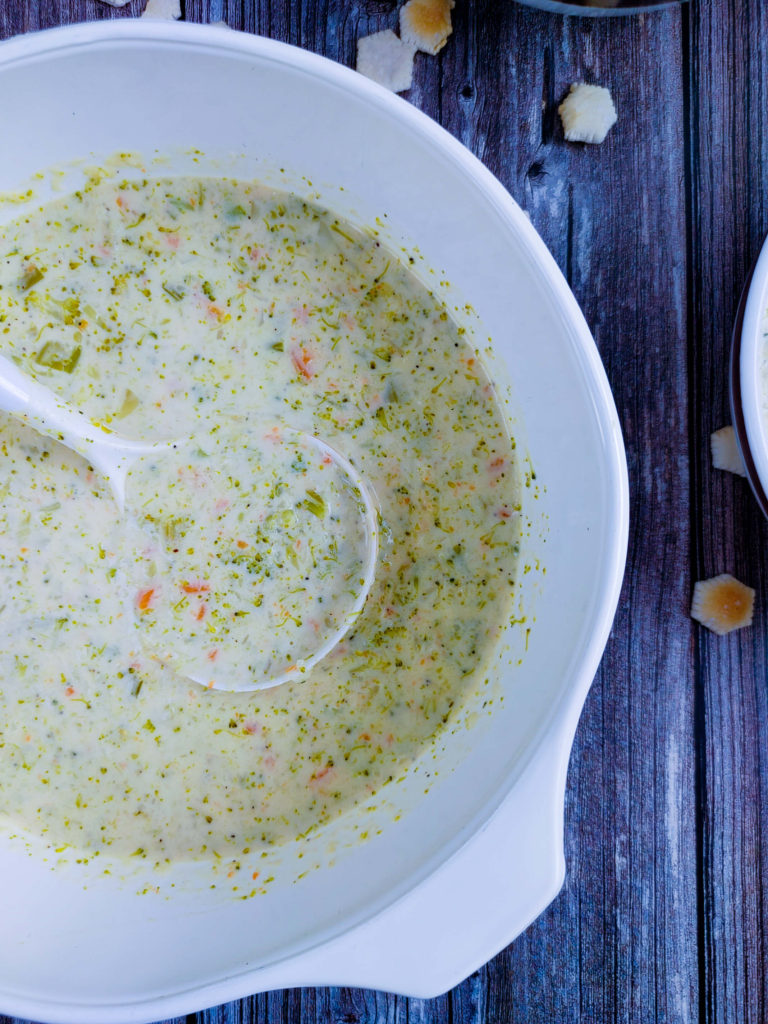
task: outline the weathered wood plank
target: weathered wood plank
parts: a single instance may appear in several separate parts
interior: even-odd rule
[[[768,806],[768,703],[765,619],[768,594],[766,563],[768,532],[744,481],[710,468],[708,434],[729,422],[727,367],[731,328],[742,283],[768,227],[766,176],[768,149],[765,46],[768,35],[768,13],[763,4],[739,0],[724,0],[718,3],[693,5],[690,14],[691,227],[693,244],[691,292],[692,438],[695,450],[693,496],[698,511],[693,559],[697,579],[729,571],[758,590],[755,628],[723,639],[700,630],[696,648],[700,754],[698,798],[702,808],[699,847],[702,984],[706,1021],[751,1024],[768,1018],[768,948],[766,944],[768,845],[765,817]]]
[[[686,277],[681,12],[619,22],[566,21],[509,6],[503,18],[475,4],[476,25],[463,38],[492,36],[477,54],[487,95],[465,97],[475,108],[468,115],[460,99],[442,104],[453,116],[447,125],[482,156],[529,213],[568,277],[595,334],[613,386],[627,442],[634,511],[627,582],[613,637],[582,721],[572,761],[567,810],[568,879],[563,894],[546,914],[484,972],[487,980],[485,1019],[526,1021],[689,1020],[696,1016],[695,815],[692,802],[694,751],[690,630],[687,620],[688,513],[686,379]],[[584,79],[611,85],[622,118],[601,149],[564,145],[554,110],[572,81]]]

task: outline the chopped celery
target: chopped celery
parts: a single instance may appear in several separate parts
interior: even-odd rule
[[[47,342],[37,353],[34,357],[34,361],[40,366],[57,371],[68,373],[72,373],[79,362],[81,351],[80,345],[70,348],[58,342]]]
[[[179,301],[185,296],[185,290],[183,287],[176,285],[171,285],[166,282],[164,282],[162,286],[163,290],[172,298],[177,301]]]
[[[169,203],[179,211],[190,211],[195,208],[191,202],[180,197],[169,197]]]
[[[98,325],[103,330],[109,332],[111,329],[110,324],[103,319],[91,305],[87,304],[83,308],[83,314]]]
[[[48,299],[40,304],[44,309],[57,319],[70,326],[81,318],[80,304],[78,297],[71,297],[63,300]]]
[[[137,396],[133,393],[131,389],[126,389],[122,403],[119,409],[115,414],[114,419],[120,419],[124,418],[134,411],[139,406],[140,402]]]
[[[319,493],[312,489],[307,489],[307,498],[300,503],[301,507],[305,508],[312,514],[321,519],[325,516],[326,510],[326,505],[325,501]]]
[[[43,274],[38,267],[30,263],[23,268],[22,276],[18,285],[22,291],[28,290],[41,281],[43,277]]]

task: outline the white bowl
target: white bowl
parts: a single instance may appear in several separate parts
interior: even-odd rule
[[[563,878],[562,819],[566,769],[577,720],[608,635],[622,580],[628,525],[626,464],[617,416],[596,348],[567,284],[527,218],[497,181],[465,148],[411,106],[343,67],[294,48],[222,29],[137,21],[81,25],[13,40],[0,46],[0,94],[15,99],[0,106],[0,190],[13,189],[39,169],[125,150],[168,157],[162,169],[257,177],[313,198],[360,224],[379,222],[388,245],[418,253],[417,270],[444,293],[470,327],[504,396],[511,429],[537,476],[523,498],[528,527],[523,560],[535,568],[523,578],[524,624],[509,624],[495,670],[497,700],[472,728],[456,728],[400,783],[384,788],[374,811],[351,813],[307,843],[284,846],[266,861],[274,880],[266,895],[242,901],[221,885],[212,891],[207,865],[182,865],[156,878],[139,868],[103,874],[103,857],[83,864],[0,833],[0,1011],[47,1022],[153,1021],[275,986],[346,983],[432,996],[458,982],[516,936],[557,893]],[[361,842],[361,822],[373,838]]]
[[[734,328],[731,352],[730,381],[732,420],[750,485],[763,513],[768,517],[768,373],[764,367],[764,352],[768,311],[768,240],[766,240],[744,286]]]
[[[650,13],[673,6],[685,0],[518,0],[525,5],[550,12],[568,15],[593,16],[607,16],[626,15]]]

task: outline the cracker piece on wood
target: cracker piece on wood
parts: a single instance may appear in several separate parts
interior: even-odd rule
[[[414,48],[403,41],[391,30],[385,30],[360,38],[357,44],[357,71],[393,92],[400,92],[410,89],[412,82]]]
[[[420,51],[435,55],[442,49],[452,31],[451,12],[454,6],[454,0],[409,0],[400,10],[400,31],[402,40]]]
[[[711,454],[713,467],[745,477],[747,474],[737,441],[734,428],[730,426],[726,426],[710,435]]]
[[[180,0],[148,0],[145,9],[141,16],[142,17],[166,20],[177,20],[181,18],[181,11]]]
[[[558,108],[564,131],[565,139],[572,142],[599,144],[603,142],[609,130],[617,122],[617,113],[609,90],[601,86],[582,83],[573,83],[568,95]]]
[[[755,591],[728,574],[723,574],[719,576],[695,583],[690,616],[718,635],[723,635],[752,624]]]

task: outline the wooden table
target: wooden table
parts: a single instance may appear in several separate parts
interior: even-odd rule
[[[612,384],[626,439],[633,509],[627,574],[614,630],[582,717],[572,756],[566,806],[567,883],[556,901],[514,944],[449,994],[429,1002],[343,988],[270,993],[192,1016],[199,1024],[345,1022],[453,1022],[457,1024],[659,1022],[764,1024],[768,1019],[768,652],[768,531],[743,480],[710,468],[709,433],[729,422],[727,371],[730,331],[742,282],[768,228],[768,8],[764,0],[699,0],[653,15],[613,19],[566,18],[532,11],[508,0],[457,0],[452,39],[438,58],[419,56],[410,101],[443,124],[491,168],[531,217],[569,280],[595,335]],[[396,24],[395,0],[182,0],[183,16],[190,21],[226,20],[232,27],[285,40],[353,65],[357,37]],[[692,582],[728,571],[758,589],[755,625],[723,639],[698,628],[688,617]],[[607,83],[615,96],[620,121],[601,148],[564,144],[556,109],[571,81]],[[116,11],[97,0],[0,0],[0,37],[73,21],[136,15],[144,0]]]

